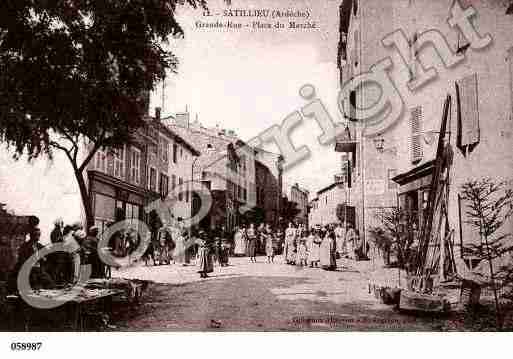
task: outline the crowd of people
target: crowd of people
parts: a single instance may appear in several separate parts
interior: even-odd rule
[[[220,266],[227,266],[229,255],[249,257],[250,263],[256,263],[257,254],[265,254],[267,263],[274,263],[275,254],[283,254],[284,263],[291,265],[319,267],[326,270],[335,270],[337,266],[336,259],[341,258],[348,258],[358,260],[366,259],[369,248],[360,238],[358,230],[354,229],[351,224],[340,223],[336,225],[316,226],[308,230],[303,224],[296,225],[290,222],[285,231],[273,230],[269,224],[263,223],[256,227],[254,223],[250,223],[248,227],[242,225],[236,228],[231,242],[225,230],[208,232],[200,231],[197,258],[198,271],[201,278],[207,277],[209,273],[213,272],[213,265],[216,260]]]
[[[234,233],[229,233],[223,225],[207,231],[201,230],[189,237],[189,232],[178,223],[175,227],[164,226],[154,233],[143,257],[146,263],[152,258],[154,264],[189,263],[191,258],[196,258],[196,263],[201,279],[213,272],[214,262],[218,263],[220,267],[228,267],[230,256],[248,256],[250,263],[256,263],[258,254],[265,254],[266,263],[274,263],[276,254],[283,254],[284,263],[291,265],[317,267],[327,270],[335,270],[337,266],[336,259],[344,257],[358,259],[364,259],[368,251],[360,240],[359,233],[349,224],[340,223],[336,225],[318,226],[308,229],[302,224],[289,223],[288,227],[283,231],[279,228],[274,230],[269,223],[262,223],[257,226],[253,223],[236,227]],[[98,227],[92,226],[86,231],[80,222],[65,226],[62,219],[57,219],[50,235],[51,244],[69,244],[72,240],[77,247],[71,252],[58,252],[52,253],[38,262],[31,274],[31,284],[42,287],[57,287],[76,282],[81,272],[76,263],[91,266],[91,278],[105,278],[109,269],[101,260],[98,251],[100,236]],[[141,240],[135,228],[115,232],[110,238],[107,249],[115,257],[129,257],[139,245]],[[24,262],[43,247],[40,241],[41,232],[36,226],[20,249],[15,273],[19,272]],[[75,261],[78,255],[81,261]]]
[[[15,290],[17,286],[17,277],[22,267],[30,257],[36,256],[36,262],[31,271],[29,279],[32,288],[58,288],[76,283],[81,273],[81,266],[91,266],[90,278],[104,278],[106,273],[105,267],[98,254],[99,230],[97,226],[92,226],[86,231],[80,222],[64,226],[63,219],[57,219],[49,239],[52,244],[62,244],[66,251],[59,251],[53,252],[44,257],[39,257],[40,252],[45,246],[41,243],[41,231],[36,223],[28,235],[28,240],[23,243],[18,250],[17,261],[9,281],[11,289]]]
[[[337,266],[337,258],[347,258],[359,260],[366,259],[368,251],[368,246],[360,239],[359,232],[353,228],[351,224],[338,223],[337,225],[316,226],[308,230],[302,225],[296,226],[291,222],[285,231],[284,250],[284,258],[285,264],[314,267],[319,267],[325,270],[335,270]]]

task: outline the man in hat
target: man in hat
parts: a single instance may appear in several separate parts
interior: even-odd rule
[[[91,278],[104,278],[104,269],[98,253],[98,240],[99,228],[96,226],[91,226],[89,230],[87,237],[83,241],[81,246],[82,254],[82,260],[84,265],[90,265],[92,270],[91,274]]]
[[[37,260],[31,270],[29,278],[30,284],[33,289],[44,288],[55,288],[55,283],[45,269],[46,259],[44,258],[39,259],[38,256],[39,251],[44,247],[39,241],[40,240],[41,232],[39,228],[34,228],[29,235],[29,240],[23,243],[18,250],[18,260],[12,273],[9,286],[12,291],[16,291],[17,285],[17,279],[22,267],[32,256],[36,256]]]

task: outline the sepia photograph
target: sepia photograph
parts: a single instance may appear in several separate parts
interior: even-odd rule
[[[104,333],[110,335],[133,332],[257,333],[270,332],[344,333],[503,332],[513,329],[513,0],[3,0],[0,7],[0,327],[9,353],[45,350],[44,336],[34,341],[33,333]]]

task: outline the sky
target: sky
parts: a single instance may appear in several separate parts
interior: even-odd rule
[[[165,115],[183,111],[187,108],[193,120],[197,115],[202,124],[209,127],[218,125],[222,128],[235,130],[241,139],[249,140],[271,126],[280,123],[291,113],[298,110],[307,103],[297,93],[303,84],[315,85],[316,92],[335,120],[341,119],[336,102],[338,83],[338,70],[336,65],[338,34],[338,0],[319,1],[315,0],[233,0],[231,7],[227,7],[222,0],[209,0],[209,6],[212,17],[203,17],[203,11],[179,7],[177,17],[185,32],[184,39],[173,39],[167,47],[179,58],[178,74],[170,74],[165,81],[163,103],[161,84],[152,97],[152,107],[161,106]],[[296,148],[306,144],[311,154],[308,159],[286,171],[283,182],[288,186],[296,182],[314,192],[331,183],[340,166],[339,155],[334,152],[334,145],[321,146],[316,138],[322,133],[317,124],[305,119],[290,135]],[[248,24],[255,20],[239,17],[228,18],[220,16],[225,9],[310,10],[311,16],[310,21],[316,22],[317,29],[288,29],[288,19],[282,19],[286,29],[280,30],[255,30],[248,28],[225,30],[196,28],[195,22],[233,21]],[[280,152],[275,145],[269,144],[263,149]],[[274,24],[277,20],[261,20]]]
[[[185,30],[185,38],[171,41],[168,46],[179,59],[178,74],[168,76],[165,85],[163,115],[184,111],[187,105],[192,118],[198,117],[205,126],[217,126],[235,130],[241,139],[249,140],[273,125],[280,124],[290,114],[300,109],[308,103],[299,96],[299,90],[305,83],[314,85],[319,99],[324,103],[335,120],[340,120],[336,99],[339,86],[336,62],[338,34],[338,7],[341,0],[232,0],[232,9],[267,8],[273,10],[309,10],[318,28],[313,30],[253,30],[246,28],[237,31],[195,29],[195,20],[206,21],[200,9],[195,11],[188,8],[179,8],[178,20]],[[38,159],[27,165],[26,159],[14,161],[11,154],[2,147],[0,151],[0,203],[4,203],[18,215],[31,215],[36,214],[40,217],[43,236],[47,237],[57,216],[62,217],[67,224],[81,219],[81,212],[78,187],[68,162],[61,153],[57,153],[54,161]],[[284,190],[288,193],[288,188],[297,182],[314,193],[332,182],[335,173],[339,172],[340,154],[334,153],[334,145],[321,146],[316,138],[322,134],[317,123],[306,119],[290,134],[295,147],[306,145],[311,153],[309,158],[284,173]],[[222,0],[209,0],[211,13],[219,12],[226,8]],[[162,106],[162,92],[156,91],[152,99],[152,107]],[[231,22],[246,23],[251,20],[232,17]],[[274,144],[263,148],[276,153],[280,151]],[[208,21],[217,20],[214,15]]]

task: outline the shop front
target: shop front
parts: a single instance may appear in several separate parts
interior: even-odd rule
[[[429,195],[429,189],[431,185],[432,175],[434,167],[434,161],[429,161],[407,172],[395,176],[392,180],[400,185],[398,192],[398,197],[399,207],[405,210],[412,222],[413,228],[415,230],[420,230],[427,206]]]
[[[137,224],[136,220],[140,220],[145,221],[146,218],[144,210],[145,201],[148,196],[148,191],[140,187],[132,185],[110,176],[96,171],[89,171],[89,185],[95,222],[102,234],[111,224],[124,220],[130,220],[135,227]]]

